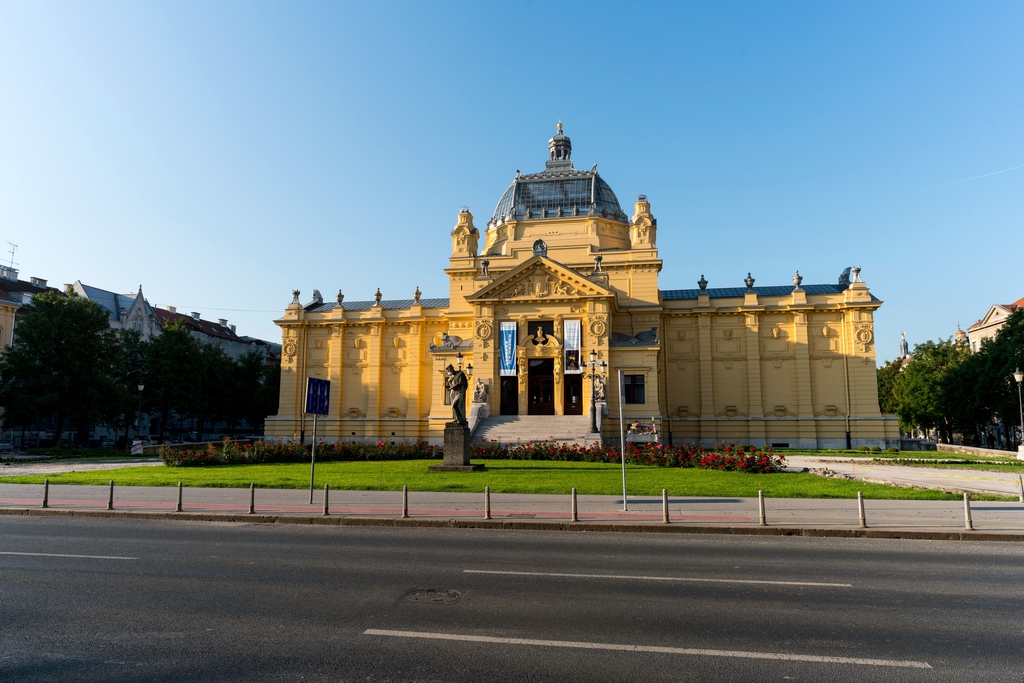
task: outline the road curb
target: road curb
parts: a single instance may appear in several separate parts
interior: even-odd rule
[[[770,526],[712,526],[679,524],[647,524],[604,522],[570,522],[522,520],[360,517],[335,515],[325,516],[307,516],[248,514],[218,514],[178,512],[154,512],[25,508],[0,508],[0,515],[19,516],[45,516],[240,523],[411,528],[447,528],[552,531],[733,535],[892,539],[1007,542],[1024,542],[1024,533],[973,531],[930,531]]]

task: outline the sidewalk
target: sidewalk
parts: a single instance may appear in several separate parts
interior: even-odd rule
[[[122,514],[158,513],[162,516],[216,520],[293,521],[323,517],[323,489],[314,491],[314,505],[309,505],[309,490],[279,489],[255,489],[255,518],[247,516],[250,489],[186,488],[182,491],[183,511],[175,514],[177,488],[115,486],[114,510]],[[901,532],[962,532],[965,528],[964,505],[959,501],[913,501],[865,500],[868,530]],[[757,498],[708,498],[669,496],[668,505],[671,525],[699,527],[712,533],[743,533],[742,529],[760,529]],[[767,525],[776,529],[832,531],[860,531],[856,499],[767,499],[765,503]],[[47,511],[41,510],[43,485],[0,484],[0,514],[11,514],[17,511],[105,512],[109,491],[107,486],[50,485]],[[584,529],[593,524],[607,525],[664,527],[661,497],[630,497],[627,511],[622,510],[622,496],[578,496],[578,526]],[[502,522],[571,522],[571,496],[557,495],[491,494],[491,519],[500,527]],[[484,526],[484,494],[464,493],[409,492],[409,516],[411,520],[473,522],[473,526]],[[402,515],[402,492],[330,491],[330,515],[349,519],[394,520]],[[1019,533],[1024,542],[1024,504],[1013,502],[975,502],[970,506],[975,532]]]

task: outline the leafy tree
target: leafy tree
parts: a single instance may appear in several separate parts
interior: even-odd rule
[[[966,360],[971,353],[966,346],[949,339],[937,343],[930,341],[916,345],[911,360],[897,376],[894,384],[893,395],[902,428],[908,431],[916,426],[926,429],[938,429],[942,440],[948,444],[953,432],[954,420],[947,374]]]
[[[895,386],[900,372],[902,368],[902,358],[896,358],[876,370],[878,388],[879,406],[882,414],[896,414],[898,411],[898,406],[895,394]]]
[[[65,294],[50,291],[35,295],[27,308],[27,314],[18,327],[16,341],[0,361],[0,403],[7,408],[15,423],[28,418],[55,416],[57,445],[61,444],[66,420],[77,426],[81,441],[90,423],[101,418],[112,394],[111,375],[117,351],[117,339],[109,326],[107,313],[94,302],[80,297],[69,287]]]
[[[149,353],[149,343],[143,339],[140,333],[134,330],[128,330],[121,333],[118,342],[112,382],[113,395],[108,408],[104,423],[115,430],[115,436],[123,428],[127,439],[128,430],[137,424],[139,401],[137,385],[145,383],[148,369]]]
[[[193,412],[196,379],[200,374],[202,366],[202,354],[199,341],[193,336],[187,324],[179,320],[164,326],[160,335],[149,342],[148,369],[145,392],[149,403],[159,416],[158,436],[162,439],[167,431],[171,414],[188,415]]]

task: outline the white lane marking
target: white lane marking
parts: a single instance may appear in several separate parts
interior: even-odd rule
[[[640,652],[773,660],[796,661],[824,663],[932,669],[929,663],[906,660],[892,660],[791,654],[783,653],[757,652],[652,646],[531,639],[508,638],[410,631],[367,629],[363,634],[382,636],[518,645]]]
[[[563,573],[534,572],[491,570],[476,570],[466,569],[463,573],[506,575],[581,578],[621,579],[659,581],[723,583],[780,585],[830,587],[853,587],[851,583],[833,583],[789,581],[753,580],[712,578],[700,577],[671,577],[612,575]]]
[[[136,560],[136,557],[108,556],[83,555],[73,554],[38,553],[5,551],[0,551],[0,555],[28,556],[51,557],[69,558],[92,559],[123,560]]]

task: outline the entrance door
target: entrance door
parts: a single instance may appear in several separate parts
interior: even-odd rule
[[[518,415],[518,378],[513,376],[509,377],[501,377],[500,388],[500,415]]]
[[[564,375],[563,381],[564,385],[564,394],[563,413],[566,415],[583,415],[583,409],[582,375],[576,374]]]
[[[529,364],[528,387],[528,415],[554,415],[554,379],[553,375],[554,365],[554,359],[530,359]]]

